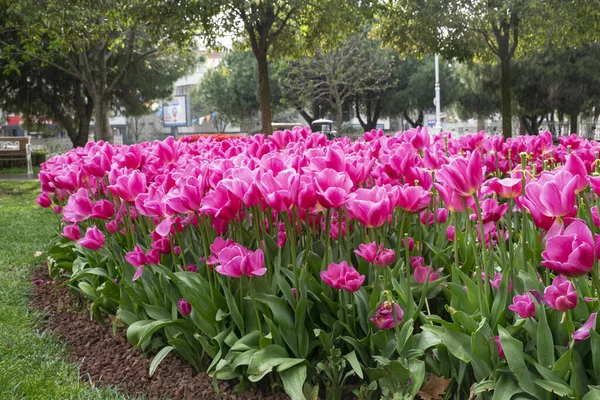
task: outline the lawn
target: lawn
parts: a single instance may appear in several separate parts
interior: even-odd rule
[[[27,168],[25,167],[13,167],[11,168],[1,168],[0,171],[0,176],[2,175],[23,174],[27,174]],[[34,166],[32,171],[36,174],[40,172],[40,167],[38,166]]]
[[[34,201],[38,193],[39,182],[0,182],[0,395],[0,399],[124,399],[116,390],[91,387],[80,382],[78,368],[65,360],[66,346],[52,334],[40,326],[41,315],[29,308],[29,298],[32,288],[30,277],[31,271],[38,265],[44,262],[46,247],[55,231],[57,220],[53,213],[38,206]]]

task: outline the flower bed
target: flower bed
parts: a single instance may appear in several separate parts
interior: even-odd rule
[[[425,130],[415,129],[390,137],[373,130],[354,142],[344,138],[328,141],[324,135],[297,128],[291,131],[218,141],[203,138],[192,142],[166,140],[127,146],[93,143],[45,162],[40,176],[42,191],[37,203],[53,208],[59,217],[63,239],[50,251],[51,274],[68,276],[70,286],[91,301],[91,314],[116,314],[115,323],[125,323],[129,341],[145,351],[154,353],[153,367],[172,350],[200,370],[204,354],[212,359],[208,371],[215,379],[237,380],[240,391],[265,378],[295,399],[322,397],[338,400],[350,390],[359,398],[457,398],[509,398],[517,394],[535,399],[556,396],[591,399],[600,395],[600,336],[595,328],[600,287],[596,253],[600,178],[594,176],[600,144],[569,135],[554,146],[549,133],[506,140],[481,133],[455,139],[448,133],[431,138]]]

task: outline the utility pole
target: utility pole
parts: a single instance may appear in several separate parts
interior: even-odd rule
[[[436,121],[435,128],[441,131],[442,127],[440,114],[441,114],[440,88],[439,77],[439,59],[438,54],[435,54],[435,98],[434,102],[436,107]]]

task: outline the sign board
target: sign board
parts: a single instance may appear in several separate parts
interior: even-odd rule
[[[188,95],[177,95],[172,100],[163,102],[162,106],[163,124],[166,127],[173,127],[186,126],[190,125],[190,104]]]
[[[13,152],[18,152],[20,149],[20,142],[18,141],[0,141],[0,151],[4,152],[8,151]]]

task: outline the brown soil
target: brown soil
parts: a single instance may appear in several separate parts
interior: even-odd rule
[[[82,381],[91,382],[96,385],[116,385],[126,394],[145,394],[147,399],[194,399],[227,400],[282,400],[290,398],[282,393],[273,394],[262,388],[258,388],[253,391],[240,394],[232,394],[232,386],[228,382],[218,381],[219,393],[214,390],[211,377],[204,372],[196,373],[193,368],[172,353],[160,363],[154,375],[150,379],[148,372],[151,360],[133,347],[126,339],[124,330],[120,330],[117,335],[113,335],[112,324],[103,325],[91,320],[85,304],[64,286],[61,286],[49,278],[47,268],[43,266],[34,272],[32,280],[35,284],[34,295],[31,300],[32,306],[44,314],[46,327],[68,343],[70,361],[80,365],[80,369]]]

